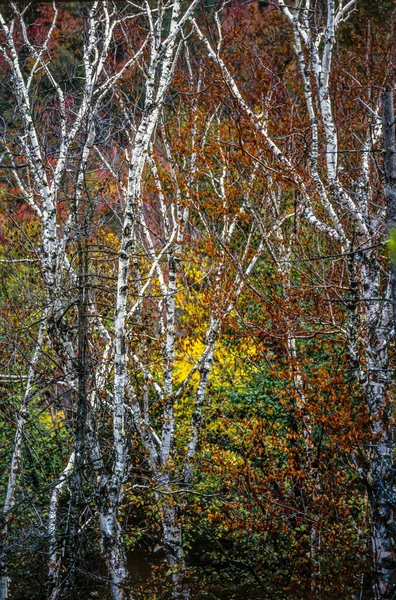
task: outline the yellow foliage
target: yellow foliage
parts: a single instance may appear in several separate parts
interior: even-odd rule
[[[54,429],[52,428],[61,429],[64,425],[65,416],[64,412],[60,410],[55,413],[49,411],[42,414],[40,418],[41,422],[49,429]]]
[[[228,347],[220,345],[215,349],[214,359],[211,374],[211,381],[216,386],[220,386],[231,389],[237,389],[243,386],[247,373],[244,357],[252,358],[255,354],[257,349],[252,345],[244,344],[239,349],[238,355]],[[181,349],[175,362],[174,377],[174,382],[179,385],[185,380],[205,349],[205,345],[200,339],[187,337],[183,340]],[[198,371],[192,377],[192,383],[197,383],[199,379]]]
[[[183,382],[187,377],[201,355],[205,348],[204,344],[198,339],[191,340],[190,338],[186,338],[183,342],[180,354],[176,360],[174,372],[174,381],[178,384]],[[198,373],[195,373],[192,378],[192,382],[197,382],[199,378]]]

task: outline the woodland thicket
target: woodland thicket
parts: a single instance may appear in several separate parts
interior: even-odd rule
[[[394,344],[396,305],[396,165],[394,91],[396,5],[393,0],[273,0],[269,1],[217,0],[102,0],[94,2],[12,3],[0,5],[0,357],[0,599],[204,600],[219,599],[396,600],[396,571],[394,385]]]

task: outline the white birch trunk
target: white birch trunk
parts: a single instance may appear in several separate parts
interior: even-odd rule
[[[181,17],[181,1],[175,0],[173,4],[169,33],[165,41],[161,41],[163,16],[161,7],[155,26],[152,12],[147,2],[145,6],[150,26],[151,46],[149,66],[145,89],[146,95],[143,113],[130,154],[130,162],[127,186],[125,190],[126,207],[123,221],[121,247],[119,251],[116,308],[114,330],[115,336],[114,349],[115,359],[113,428],[115,459],[112,473],[105,487],[108,505],[107,511],[101,511],[100,518],[104,550],[113,583],[112,588],[113,600],[117,600],[123,597],[121,591],[116,592],[116,588],[125,582],[126,575],[125,560],[121,547],[117,511],[122,498],[126,464],[125,435],[125,391],[127,380],[126,366],[127,354],[127,337],[126,324],[130,266],[130,258],[134,248],[138,223],[144,220],[141,203],[141,191],[143,171],[148,158],[150,145],[161,114],[162,105],[173,76],[177,37],[183,24],[196,6],[197,0],[193,1]],[[165,460],[170,451],[172,432],[172,419],[173,403],[169,401],[167,405],[167,425],[164,429],[164,443],[162,447],[162,458]],[[174,342],[174,333],[172,333],[172,296],[166,301],[169,320],[167,347],[168,351],[168,367],[172,365],[172,350]],[[166,393],[171,393],[172,385],[171,370],[169,367],[165,387]]]
[[[381,299],[380,274],[380,265],[375,255],[375,250],[362,251],[359,262],[355,254],[349,261],[349,268],[352,296],[347,317],[346,341],[351,359],[351,365],[364,390],[366,402],[370,414],[373,439],[369,453],[369,468],[365,475],[372,514],[372,551],[375,572],[374,593],[378,600],[387,600],[394,597],[393,586],[396,568],[395,551],[395,529],[393,523],[394,506],[394,444],[389,405],[388,347],[391,337],[391,329],[387,294]],[[316,120],[323,123],[326,142],[326,173],[328,182],[339,204],[345,207],[354,222],[359,238],[359,246],[368,247],[374,243],[370,233],[373,228],[368,211],[369,182],[368,148],[367,144],[363,147],[362,173],[356,187],[360,190],[358,203],[353,201],[339,179],[337,161],[338,156],[337,129],[333,118],[329,85],[332,57],[337,29],[348,13],[356,4],[356,0],[336,6],[334,0],[327,0],[327,20],[325,29],[314,37],[309,20],[303,11],[300,19],[291,15],[282,0],[277,2],[294,27],[300,67],[304,77],[305,61],[301,43],[305,44],[308,57],[316,83],[320,110]],[[308,111],[312,122],[315,118],[309,86],[309,75],[305,74],[305,94]],[[313,166],[317,155],[316,138],[313,134],[311,157]],[[323,202],[323,191],[314,168],[313,177]],[[359,328],[364,330],[364,345],[360,347],[357,340]],[[359,320],[359,303],[363,300],[364,323]]]
[[[160,474],[157,480],[157,490],[156,495],[160,511],[163,533],[163,544],[172,580],[172,597],[175,600],[188,600],[190,596],[188,586],[185,580],[185,563],[183,550],[182,533],[180,518],[181,505],[177,498],[177,494],[174,494],[174,487],[170,481],[169,475],[165,474]]]
[[[18,477],[21,469],[22,453],[22,448],[25,425],[28,417],[28,407],[33,388],[37,364],[39,358],[42,345],[46,314],[44,313],[40,326],[36,346],[29,369],[26,386],[18,417],[13,450],[5,499],[1,515],[0,524],[0,600],[7,600],[9,596],[9,581],[7,573],[7,546],[8,524],[14,503]]]
[[[222,40],[220,21],[217,50],[194,21],[194,27],[197,35],[218,67],[240,107],[263,137],[264,145],[270,150],[287,173],[291,173],[304,199],[304,207],[301,213],[309,225],[341,244],[341,253],[346,248],[350,249],[354,240],[348,239],[342,221],[346,213],[356,233],[358,247],[371,247],[377,240],[373,234],[381,220],[381,215],[370,217],[368,200],[370,184],[368,149],[372,147],[372,138],[363,146],[362,175],[355,183],[359,194],[354,199],[339,176],[338,159],[338,132],[333,113],[330,82],[333,55],[337,33],[340,25],[357,4],[357,0],[337,3],[333,0],[325,0],[325,24],[321,26],[319,12],[314,26],[309,1],[295,9],[282,0],[276,0],[275,4],[281,9],[293,28],[296,52],[304,87],[305,100],[311,127],[310,166],[312,180],[316,188],[325,217],[318,218],[306,193],[305,184],[300,179],[292,162],[268,133],[267,127],[246,101],[220,53]],[[393,454],[394,450],[393,429],[390,418],[388,362],[388,348],[392,333],[388,306],[389,294],[381,292],[380,277],[380,265],[373,250],[365,250],[351,259],[353,265],[350,269],[354,300],[350,302],[350,314],[347,318],[346,341],[351,357],[351,364],[363,387],[367,406],[371,416],[374,442],[371,446],[368,471],[365,475],[372,509],[372,543],[376,574],[374,590],[377,599],[386,600],[392,597],[395,574],[395,535],[393,520],[395,502]],[[319,131],[323,131],[326,153],[325,164],[318,170]],[[364,338],[361,346],[357,341],[360,312],[363,316],[359,332]],[[296,388],[300,387],[297,373]],[[393,117],[387,120],[393,123]]]
[[[59,553],[59,545],[57,539],[57,514],[60,496],[70,477],[74,467],[75,455],[74,451],[70,456],[69,460],[58,481],[54,487],[51,497],[49,509],[48,520],[49,553],[48,588],[48,600],[57,600],[61,592],[60,581],[60,573],[62,561],[62,551]]]
[[[93,140],[93,118],[104,88],[98,87],[99,79],[102,72],[115,26],[118,22],[113,11],[111,18],[106,0],[102,5],[95,1],[89,10],[86,41],[83,51],[85,78],[80,106],[72,120],[67,118],[64,97],[60,86],[55,80],[43,57],[58,14],[56,7],[52,26],[43,47],[38,50],[30,43],[23,16],[14,5],[13,9],[18,16],[26,46],[34,57],[35,63],[27,83],[25,83],[14,42],[12,27],[8,27],[1,14],[0,21],[6,40],[5,46],[1,48],[4,56],[9,65],[14,83],[14,88],[26,133],[24,140],[25,154],[36,190],[30,194],[29,187],[20,186],[29,198],[39,198],[41,205],[35,205],[34,200],[30,200],[42,220],[42,238],[41,261],[44,282],[48,295],[48,303],[51,308],[48,318],[48,329],[52,344],[65,369],[73,390],[77,390],[73,336],[62,318],[66,311],[61,285],[63,270],[66,263],[72,285],[77,281],[65,257],[65,250],[73,221],[73,214],[68,216],[61,240],[57,239],[57,222],[56,207],[59,185],[68,168],[72,144],[84,123],[89,117],[86,140],[83,146],[79,172],[75,188],[76,204],[80,202],[83,189],[84,174]],[[58,158],[50,182],[46,171],[47,167],[41,153],[40,139],[36,132],[29,93],[34,71],[40,69],[45,73],[58,96],[61,116]],[[55,542],[56,512],[58,498],[71,469],[70,463],[52,494],[49,519],[50,551],[50,565],[49,579],[50,595],[56,597],[58,593],[59,560],[56,556]],[[108,524],[112,517],[104,513],[101,520],[106,549],[109,541],[119,548],[120,544],[118,539],[119,533],[114,525],[112,531]],[[112,557],[111,563],[115,584],[122,578],[117,559]],[[113,502],[120,490],[116,480],[111,490]],[[107,80],[107,84],[114,83],[121,72]],[[119,409],[115,414],[116,429],[118,433]],[[120,457],[118,452],[117,468],[119,469]],[[114,592],[114,597],[119,598],[118,592]],[[73,161],[76,149],[72,149]],[[96,104],[94,97],[95,91],[97,95]],[[100,20],[104,26],[99,27]]]

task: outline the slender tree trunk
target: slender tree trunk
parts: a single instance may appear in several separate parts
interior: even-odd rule
[[[172,575],[172,597],[176,600],[189,600],[189,591],[188,586],[185,581],[185,564],[183,551],[182,532],[181,525],[178,516],[179,508],[171,486],[169,482],[169,476],[165,475],[160,478],[159,485],[160,490],[158,494],[163,532],[163,540],[166,557]]]
[[[52,492],[49,509],[48,522],[49,552],[48,590],[48,596],[49,600],[57,600],[61,591],[60,584],[60,578],[62,558],[62,553],[59,553],[57,534],[57,515],[60,496],[73,470],[75,458],[75,453],[73,452],[70,457],[68,462]]]
[[[185,564],[183,552],[181,527],[177,519],[177,506],[167,499],[163,502],[162,517],[163,533],[165,550],[169,566],[172,572],[172,595],[175,600],[188,600],[189,596],[189,592],[188,587],[184,580],[185,578]]]
[[[371,535],[375,574],[374,588],[376,600],[394,600],[396,596],[396,538],[394,490],[394,484],[393,433],[389,425],[384,425],[380,434],[371,459],[370,498],[372,517],[372,531]]]
[[[106,473],[96,429],[96,417],[95,412],[97,403],[95,396],[96,392],[92,391],[89,395],[89,400],[86,414],[87,418],[86,425],[86,453],[89,457],[92,468],[91,480],[95,491],[95,499],[101,535],[101,549],[103,558],[106,564],[108,574],[111,584],[111,600],[129,600],[130,596],[128,589],[128,574],[125,553],[123,547],[122,533],[118,518],[118,511],[120,500],[120,482],[117,476]],[[97,381],[98,388],[101,389],[101,381]]]
[[[348,266],[351,282],[351,301],[349,307],[347,344],[352,368],[364,392],[367,407],[370,415],[372,440],[368,449],[368,463],[356,465],[365,480],[371,511],[371,543],[374,572],[373,592],[376,600],[390,600],[394,598],[396,589],[393,588],[396,572],[395,536],[396,530],[393,519],[395,505],[394,498],[395,477],[393,452],[394,440],[389,393],[388,356],[388,347],[391,325],[389,321],[389,311],[380,298],[380,268],[373,251],[369,249],[361,259],[364,263],[356,262],[356,254],[352,256]],[[360,320],[358,309],[359,300],[364,300],[364,319]],[[364,348],[359,347],[358,337],[364,326]],[[358,287],[358,279],[362,283],[360,291]],[[365,358],[361,360],[364,352]]]
[[[67,539],[66,556],[68,576],[66,590],[72,590],[74,582],[74,568],[79,558],[78,534],[80,527],[80,520],[83,497],[83,486],[85,465],[86,443],[87,397],[88,356],[88,259],[89,255],[88,246],[89,228],[88,216],[81,201],[79,187],[80,177],[77,186],[75,204],[75,213],[76,229],[79,233],[77,240],[78,269],[77,278],[77,297],[78,339],[77,359],[74,364],[77,377],[77,402],[75,420],[75,454],[74,467],[71,478],[70,518]]]
[[[10,517],[10,513],[14,504],[17,482],[21,467],[22,455],[22,445],[25,425],[28,417],[28,407],[32,391],[35,372],[43,340],[46,312],[43,316],[39,331],[38,338],[34,354],[30,365],[26,387],[17,421],[17,426],[14,441],[14,445],[5,499],[2,512],[0,516],[0,600],[7,600],[9,597],[9,580],[7,570],[7,547],[8,525]]]
[[[380,296],[380,270],[378,262],[371,249],[364,256],[361,269],[362,295],[365,301],[365,363],[362,372],[362,380],[367,406],[370,414],[372,439],[368,452],[369,464],[367,476],[367,484],[371,510],[372,531],[371,536],[375,576],[374,589],[376,600],[390,600],[396,597],[396,532],[394,520],[395,506],[394,490],[395,486],[394,429],[391,417],[388,347],[391,327],[390,311],[383,302],[375,302]]]
[[[387,212],[387,224],[388,232],[392,240],[392,244],[396,242],[396,157],[395,134],[395,116],[393,102],[393,92],[389,90],[384,92],[382,99],[382,117],[385,158],[384,162],[386,206]],[[391,249],[391,286],[393,311],[394,329],[396,326],[396,261],[395,250]]]
[[[128,575],[126,565],[126,559],[123,547],[121,532],[121,528],[117,518],[118,498],[119,492],[117,479],[113,479],[112,483],[108,481],[100,503],[102,507],[99,513],[99,520],[102,537],[102,551],[111,581],[111,596],[112,600],[126,600],[130,598],[127,586]]]
[[[374,314],[368,321],[368,365],[367,400],[372,419],[372,425],[375,441],[372,447],[370,466],[370,485],[369,494],[372,512],[372,548],[376,578],[374,587],[375,597],[381,600],[390,600],[396,597],[396,526],[394,521],[396,508],[395,491],[394,428],[392,423],[389,404],[387,378],[385,374],[388,367],[388,357],[380,326],[379,328]],[[383,95],[383,129],[385,156],[385,188],[387,207],[387,225],[392,241],[395,234],[396,218],[396,161],[394,112],[392,91],[386,91]],[[367,296],[378,297],[378,277],[373,266],[366,279]],[[391,292],[393,311],[393,330],[396,323],[396,268],[393,259],[391,265]],[[377,325],[370,328],[370,321]],[[374,285],[370,285],[370,280],[374,280]]]

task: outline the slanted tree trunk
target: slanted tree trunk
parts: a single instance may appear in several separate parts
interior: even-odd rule
[[[26,387],[18,417],[16,431],[14,439],[14,446],[12,455],[6,495],[2,511],[0,515],[0,600],[7,600],[9,597],[9,580],[7,570],[7,547],[8,525],[12,508],[14,504],[17,481],[21,470],[22,452],[22,447],[25,425],[28,418],[28,409],[33,387],[37,363],[40,353],[43,341],[43,336],[45,325],[45,313],[44,313],[40,327],[36,346],[29,370]]]
[[[53,490],[51,497],[49,509],[48,522],[49,554],[48,566],[49,564],[47,585],[48,589],[48,596],[49,600],[57,600],[60,594],[61,588],[60,576],[62,563],[62,550],[60,553],[57,535],[57,519],[60,496],[73,471],[75,458],[73,451],[68,462]]]

